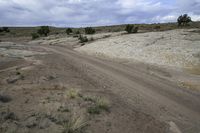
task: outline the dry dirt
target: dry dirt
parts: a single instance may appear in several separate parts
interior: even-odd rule
[[[1,41],[0,46],[0,132],[5,133],[15,132],[18,133],[44,133],[46,132],[51,133],[67,132],[68,124],[75,120],[79,121],[73,125],[84,125],[79,132],[92,133],[179,133],[200,133],[200,103],[200,92],[177,84],[173,79],[177,77],[187,78],[187,74],[180,71],[171,70],[143,63],[135,63],[120,59],[109,59],[94,57],[79,53],[73,50],[74,47],[79,47],[78,41],[74,38],[70,37],[59,37],[51,37],[41,40],[19,43],[13,42],[7,43]],[[96,104],[91,97],[100,98],[108,100],[107,109],[103,109],[97,114],[88,112],[88,109]],[[76,93],[73,99],[70,95],[73,89]],[[195,81],[199,81],[198,75],[195,75]],[[193,81],[194,76],[191,76]],[[96,40],[101,41],[105,39]]]
[[[136,34],[129,34],[121,36],[117,36],[101,40],[102,41],[97,41],[76,49],[78,51],[85,52],[89,54],[96,55],[103,55],[112,58],[118,58],[127,59],[131,61],[136,61],[149,63],[159,65],[177,67],[187,67],[200,66],[200,35],[197,31],[199,29],[180,29],[176,30],[172,30],[163,32],[152,32]]]

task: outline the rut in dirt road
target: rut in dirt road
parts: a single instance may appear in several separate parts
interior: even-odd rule
[[[77,69],[81,73],[90,77],[103,87],[107,89],[113,93],[117,95],[125,102],[130,105],[130,108],[133,108],[150,115],[170,125],[177,125],[181,132],[186,133],[196,133],[200,131],[200,106],[199,104],[200,98],[199,94],[195,95],[191,93],[189,93],[183,89],[178,87],[176,84],[166,80],[166,81],[163,80],[148,74],[145,69],[143,72],[124,65],[113,62],[106,61],[81,54],[69,49],[53,46],[55,47],[42,47],[48,50],[56,53],[62,55],[70,60]]]

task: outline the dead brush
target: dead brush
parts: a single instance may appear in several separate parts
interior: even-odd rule
[[[63,133],[81,133],[84,127],[85,128],[88,124],[88,122],[84,120],[84,117],[80,116],[76,117],[78,116],[72,115],[68,121],[69,122],[67,122],[63,124],[63,129],[64,127]]]
[[[96,106],[97,106],[101,109],[107,111],[109,111],[109,106],[110,104],[108,100],[104,98],[97,98],[96,102]]]
[[[74,99],[78,97],[79,95],[79,91],[75,89],[71,89],[67,92],[67,96],[71,99]]]

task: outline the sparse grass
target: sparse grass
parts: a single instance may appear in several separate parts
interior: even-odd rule
[[[194,66],[194,67],[186,69],[189,73],[197,75],[200,75],[200,66]]]
[[[96,106],[97,106],[101,109],[107,111],[109,111],[109,104],[110,104],[108,100],[104,98],[97,98],[96,102]]]
[[[101,110],[98,106],[92,106],[87,108],[89,109],[87,110],[89,114],[100,114]]]
[[[96,101],[96,97],[92,96],[85,96],[83,97],[84,101],[88,101],[95,102]]]
[[[181,82],[180,81],[179,86],[189,89],[200,91],[200,84],[196,84],[191,82]]]
[[[59,112],[70,112],[70,110],[66,107],[60,106],[58,109]]]
[[[79,95],[79,91],[75,89],[70,89],[67,94],[67,95],[70,99],[74,99],[78,97]]]
[[[87,121],[85,121],[83,117],[78,117],[72,116],[68,121],[68,122],[63,125],[64,128],[63,133],[80,133],[83,129],[83,128],[87,126]]]
[[[97,98],[87,98],[88,101],[90,101],[94,102],[94,105],[90,106],[87,111],[89,112],[87,113],[94,114],[99,114],[103,111],[109,111],[110,107],[110,104],[108,100],[104,98],[99,97]]]

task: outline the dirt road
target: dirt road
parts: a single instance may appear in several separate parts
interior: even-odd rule
[[[12,43],[1,43],[2,54],[0,60],[0,132],[33,133],[37,132],[42,133],[46,132],[53,133],[62,133],[66,128],[65,123],[71,121],[71,115],[75,114],[76,117],[80,115],[84,117],[88,124],[83,130],[83,132],[90,133],[158,133],[200,133],[200,92],[180,87],[173,79],[172,71],[141,63],[129,63],[125,60],[115,60],[95,57],[83,54],[73,50],[72,46],[78,43],[70,41],[66,43],[51,45],[45,40],[42,44],[38,42],[18,44]],[[103,111],[97,115],[88,113],[88,109],[95,104],[90,100],[94,97],[102,97],[110,101],[109,107],[109,111]],[[72,100],[68,95],[71,89],[81,91],[78,96]]]
[[[124,110],[129,109],[135,110],[152,116],[156,119],[169,125],[171,132],[194,133],[200,133],[200,93],[193,93],[192,91],[181,88],[173,82],[150,74],[145,66],[126,65],[100,59],[95,58],[85,55],[79,53],[69,49],[55,46],[44,47],[47,50],[63,56],[63,57],[70,61],[69,63],[73,64],[78,72],[84,75],[85,79],[89,81],[93,84],[105,90],[105,93],[108,92],[113,94],[123,101],[127,106],[125,106],[129,108],[124,108]]]

